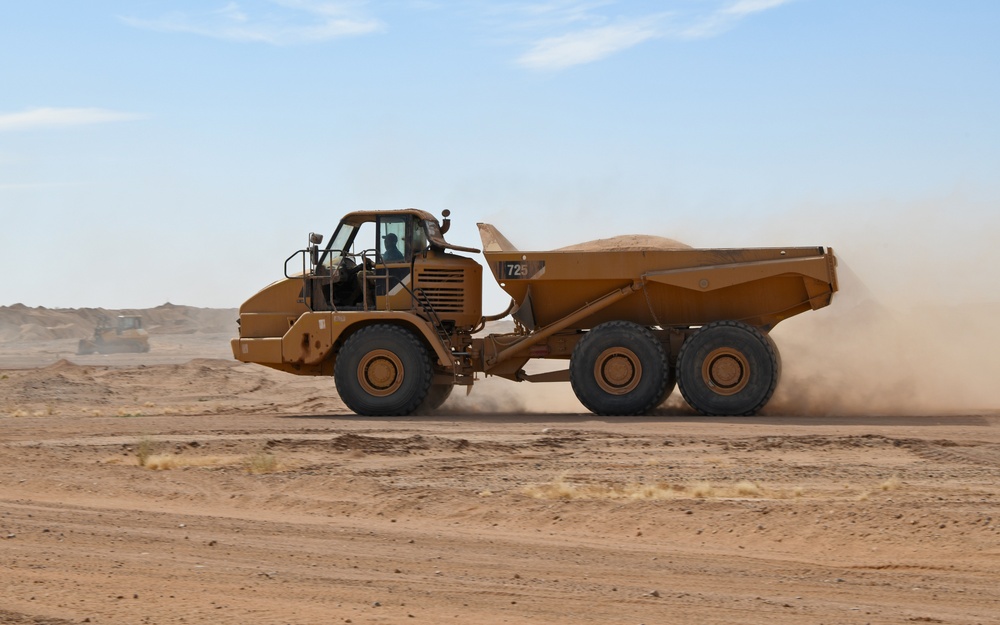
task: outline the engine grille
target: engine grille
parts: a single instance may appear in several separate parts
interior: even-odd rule
[[[461,268],[425,268],[418,273],[418,288],[422,290],[424,297],[437,314],[448,313],[463,313],[465,308],[466,282],[466,271]]]

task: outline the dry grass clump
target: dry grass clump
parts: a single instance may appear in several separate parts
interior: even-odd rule
[[[266,474],[279,472],[285,468],[274,455],[261,452],[244,458],[243,463],[248,473],[253,474]]]
[[[279,472],[286,469],[285,465],[281,463],[277,457],[264,453],[259,453],[251,455],[204,455],[200,456],[169,453],[156,454],[152,442],[145,439],[138,444],[136,451],[137,465],[152,470],[157,471],[195,467],[210,467],[243,466],[249,474],[265,474]]]
[[[43,409],[38,409],[16,408],[12,410],[9,408],[5,408],[5,412],[11,417],[17,418],[30,417],[34,417],[53,416],[58,414],[55,408],[50,405]]]
[[[244,460],[244,456],[187,456],[175,454],[156,454],[148,457],[145,462],[139,465],[152,470],[166,470],[190,467],[212,467],[240,465]]]
[[[896,476],[892,476],[883,482],[879,487],[883,491],[894,491],[898,489],[902,486],[902,481]]]
[[[149,459],[153,454],[155,450],[155,445],[151,439],[144,438],[137,443],[136,452],[136,457],[139,466],[146,466]]]
[[[616,499],[621,500],[705,499],[712,498],[758,498],[783,499],[801,496],[803,492],[801,488],[784,491],[771,490],[749,481],[741,481],[733,485],[715,485],[704,482],[690,485],[665,483],[612,485],[602,484],[577,484],[569,482],[561,477],[549,483],[529,486],[522,491],[527,495],[537,499],[574,500]]]
[[[903,482],[898,478],[900,477],[894,475],[878,485],[878,489],[885,492],[893,491],[897,490],[903,486]],[[861,493],[858,497],[858,501],[865,501],[869,500],[872,494],[871,492],[866,490]]]

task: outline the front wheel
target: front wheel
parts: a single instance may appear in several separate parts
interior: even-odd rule
[[[678,355],[677,371],[678,385],[686,401],[701,414],[715,416],[751,416],[764,407],[774,393],[780,377],[780,360],[777,349],[770,337],[753,326],[737,321],[722,321],[705,325],[684,341]]]
[[[451,394],[455,385],[452,383],[443,383],[439,384],[432,384],[424,400],[419,408],[419,412],[424,413],[430,413],[436,410],[442,406]]]
[[[577,344],[570,359],[570,381],[575,394],[582,404],[594,413],[609,416],[623,416],[645,414],[654,408],[666,398],[665,392],[669,382],[669,369],[665,350],[662,345],[648,329],[632,322],[614,321],[601,324],[592,329]]]
[[[409,415],[418,409],[424,401],[431,387],[433,372],[430,355],[421,341],[410,331],[395,325],[379,324],[362,328],[349,337],[339,351],[334,370],[334,376],[338,392],[346,405],[357,414],[371,416]]]

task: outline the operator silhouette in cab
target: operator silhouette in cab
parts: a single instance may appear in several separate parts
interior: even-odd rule
[[[385,251],[382,255],[383,262],[389,263],[394,262],[399,262],[403,260],[403,255],[398,246],[398,236],[392,232],[383,236]]]

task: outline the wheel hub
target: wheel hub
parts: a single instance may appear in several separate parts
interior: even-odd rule
[[[634,352],[622,347],[614,347],[606,350],[600,354],[595,363],[594,377],[599,387],[605,392],[615,395],[624,395],[634,390],[641,380],[642,372],[641,362]]]
[[[750,375],[750,366],[746,356],[739,351],[731,348],[724,347],[712,351],[704,361],[702,367],[702,373],[703,379],[707,386],[720,395],[733,395],[739,392],[747,385]]]
[[[363,389],[368,393],[374,396],[382,397],[390,395],[396,391],[403,384],[404,370],[401,360],[393,353],[383,349],[370,351],[358,364],[358,379]]]

